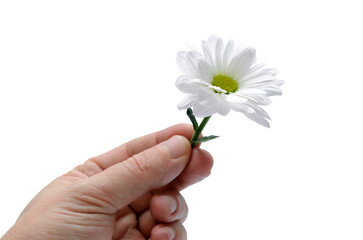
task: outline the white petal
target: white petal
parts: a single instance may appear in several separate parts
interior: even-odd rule
[[[270,76],[262,76],[264,77],[253,78],[247,81],[242,81],[241,84],[243,87],[248,88],[257,88],[265,86],[267,86],[275,84],[275,78]]]
[[[196,103],[193,107],[193,110],[195,114],[195,116],[202,117],[209,116],[216,113],[220,110],[221,112],[225,113],[225,108],[224,110],[223,105],[219,110],[219,105],[221,101],[223,101],[220,97],[220,95],[215,93],[213,90],[206,88],[208,89],[200,89],[197,93],[197,98]]]
[[[185,76],[181,76],[176,80],[175,84],[178,89],[182,92],[187,93],[195,93],[199,87],[200,85],[200,84],[193,81],[192,80]]]
[[[194,105],[196,100],[196,96],[194,95],[189,95],[185,96],[178,104],[177,107],[179,110],[184,109],[186,109],[192,107]]]
[[[271,100],[269,99],[267,94],[265,90],[261,88],[243,88],[236,92],[235,95],[241,96],[253,101],[261,105],[267,105],[271,103]]]
[[[256,94],[265,94],[265,91],[261,90],[263,89],[253,88],[241,88],[243,89],[239,89],[236,93],[237,95],[242,94],[249,94],[247,95]]]
[[[214,67],[213,56],[211,51],[208,46],[207,42],[203,41],[202,44],[203,52],[207,62],[209,64],[213,71],[213,75],[215,71],[214,72]]]
[[[219,87],[213,85],[209,85],[208,88],[212,89],[219,93],[227,93],[227,91]]]
[[[272,86],[268,86],[263,88],[266,92],[266,95],[269,96],[281,95],[282,94],[282,90],[277,86],[271,85]]]
[[[269,99],[267,95],[251,95],[247,97],[251,98],[249,99],[256,102],[257,104],[262,105],[267,105],[271,104],[271,100]]]
[[[198,102],[198,106],[195,106],[199,115],[203,115],[208,116],[215,113],[218,113],[224,116],[226,115],[230,112],[230,108],[229,103],[225,101],[223,97],[221,97],[221,94],[217,94],[212,91],[213,92],[203,91],[198,91],[198,98],[197,96]],[[203,107],[206,110],[202,110]]]
[[[197,92],[197,99],[199,104],[206,107],[212,106],[216,106],[217,100],[216,96],[217,94],[212,91],[214,90],[206,89],[201,89],[201,90]]]
[[[241,93],[235,94],[243,97],[244,97],[260,105],[267,105],[271,103],[271,101],[268,97],[265,91],[264,94],[255,94]],[[261,88],[260,90],[262,91]]]
[[[215,43],[214,60],[216,73],[222,73],[222,56],[224,47],[223,44],[223,40],[220,38],[218,38],[216,44]]]
[[[256,113],[252,114],[247,114],[249,113],[245,114],[246,116],[247,117],[253,121],[265,127],[269,128],[270,126],[269,122],[262,116]]]
[[[177,53],[176,60],[177,65],[179,68],[183,73],[184,74],[188,76],[192,76],[193,75],[190,71],[187,65],[186,60],[187,52],[183,51]]]
[[[217,110],[220,115],[225,116],[229,113],[231,108],[230,108],[229,104],[221,99],[220,101],[219,99],[218,109],[219,110]]]
[[[218,40],[221,38],[217,37],[219,36],[214,35],[210,36],[207,40],[208,48],[211,50],[212,56],[215,56],[216,45]]]
[[[271,119],[267,112],[263,109],[255,104],[254,104],[251,102],[247,102],[246,105],[247,105],[252,108],[253,108],[254,112],[255,112],[260,115],[270,120],[271,120]]]
[[[281,81],[276,79],[273,77],[271,77],[275,79],[268,79],[266,80],[261,77],[256,78],[258,79],[251,79],[253,80],[248,82],[242,83],[242,85],[243,87],[248,89],[250,88],[255,89],[259,89],[263,91],[264,91],[266,96],[281,95],[282,93],[281,89],[278,87],[282,85]]]
[[[228,67],[231,59],[234,53],[234,43],[231,39],[227,44],[224,51],[223,60],[223,67],[222,71],[225,72],[228,70]]]
[[[208,62],[213,68],[213,75],[217,74],[221,72],[222,63],[223,49],[223,40],[215,35],[212,35],[212,36],[208,38],[207,42],[203,41],[202,44],[204,54]]]
[[[205,59],[200,59],[198,62],[198,66],[200,77],[206,82],[210,84],[213,80],[213,76],[211,67],[210,66]]]
[[[186,57],[186,63],[189,70],[192,75],[191,76],[196,78],[200,78],[200,76],[198,66],[198,59],[203,56],[200,55],[200,54],[194,51],[191,51],[190,53],[189,51]]]
[[[232,103],[234,104],[230,104],[230,107],[234,110],[238,112],[241,112],[246,114],[247,113],[251,113],[249,114],[256,113],[256,111],[252,108],[249,106],[245,104]]]
[[[217,111],[217,110],[216,106],[210,106],[208,107],[202,106],[199,104],[195,104],[193,107],[193,112],[195,116],[200,117],[205,117],[210,116],[216,113]]]
[[[284,81],[282,80],[276,80],[274,84],[277,86],[279,86],[279,87],[283,85],[284,83]]]
[[[239,81],[243,83],[246,86],[257,86],[261,84],[265,84],[263,85],[270,84],[276,84],[281,82],[274,76],[274,75],[266,73],[267,74],[259,73],[255,75],[248,74],[241,79]]]
[[[234,79],[241,79],[243,75],[247,73],[249,69],[255,60],[255,56],[256,54],[255,49],[251,48],[246,48],[234,56],[231,60],[228,70],[229,75]]]
[[[228,93],[230,94],[222,94],[222,96],[224,99],[226,101],[230,103],[244,103],[248,101],[249,100],[241,96],[236,95],[232,93]]]
[[[265,64],[261,63],[262,64],[257,64],[249,69],[249,70],[244,78],[245,81],[251,79],[249,78],[254,78],[259,77],[265,75],[274,76],[277,74],[277,70],[272,68],[265,68]]]

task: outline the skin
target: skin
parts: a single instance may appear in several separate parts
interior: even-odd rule
[[[133,140],[99,156],[90,159],[52,182],[36,195],[23,211],[15,224],[1,239],[6,240],[38,239],[69,240],[137,240],[141,239],[164,240],[168,239],[183,240],[188,237],[182,224],[187,216],[188,210],[186,202],[180,193],[181,190],[203,179],[209,175],[213,164],[213,159],[209,153],[197,147],[191,150],[189,140],[193,133],[193,128],[188,125],[181,124]]]

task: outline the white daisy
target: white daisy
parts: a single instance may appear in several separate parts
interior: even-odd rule
[[[254,48],[235,48],[232,39],[224,46],[222,39],[216,36],[211,36],[208,40],[202,42],[203,55],[195,50],[189,51],[182,51],[177,54],[177,65],[183,73],[176,81],[176,85],[179,90],[188,95],[177,105],[179,109],[193,108],[194,115],[200,117],[205,117],[210,116],[216,113],[223,115],[227,115],[231,109],[243,113],[252,120],[268,128],[269,124],[270,116],[259,106],[271,104],[269,97],[275,95],[281,95],[280,86],[284,83],[275,77],[277,71],[274,69],[266,68],[264,64],[255,64],[256,52]]]

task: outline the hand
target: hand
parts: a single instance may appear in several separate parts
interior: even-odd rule
[[[38,239],[96,240],[127,239],[133,240],[146,239],[158,240],[171,239],[181,240],[186,239],[186,232],[182,224],[187,216],[187,206],[179,191],[201,180],[209,175],[213,162],[211,155],[207,152],[198,148],[191,149],[189,141],[193,132],[192,127],[187,125],[177,125],[164,130],[138,138],[99,156],[90,159],[66,174],[56,179],[42,190],[26,207],[13,227],[3,236],[3,240]]]

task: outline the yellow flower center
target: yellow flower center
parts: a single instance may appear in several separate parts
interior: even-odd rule
[[[227,93],[231,92],[235,92],[238,88],[238,83],[233,79],[227,76],[221,75],[216,75],[218,76],[214,76],[212,84],[214,86],[219,87],[224,90],[228,92]]]

